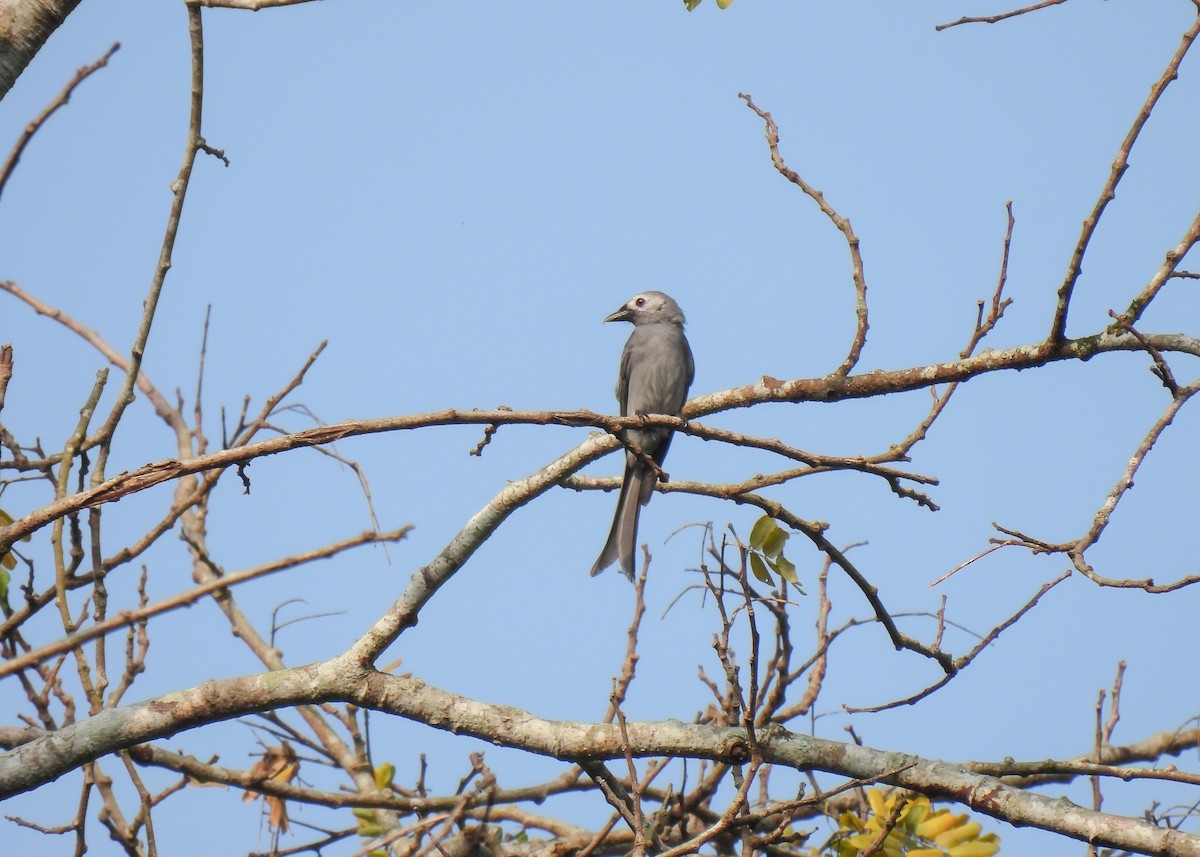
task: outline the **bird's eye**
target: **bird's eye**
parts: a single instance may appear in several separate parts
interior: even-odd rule
[[[640,308],[644,306],[647,300],[643,297],[640,297],[635,300],[635,305]]]

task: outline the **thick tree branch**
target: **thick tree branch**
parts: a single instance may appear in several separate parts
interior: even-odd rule
[[[99,756],[205,724],[252,712],[317,701],[344,701],[496,744],[567,761],[672,756],[740,763],[748,759],[747,735],[742,729],[685,724],[677,721],[627,723],[623,729],[617,725],[546,720],[516,708],[480,702],[435,688],[412,676],[394,676],[359,668],[350,653],[320,664],[212,682],[130,706],[102,711],[83,721],[38,738],[0,756],[0,799],[35,788]],[[895,771],[885,782],[955,801],[1008,823],[1039,827],[1092,843],[1159,857],[1194,857],[1200,847],[1200,836],[1082,808],[1063,798],[1055,799],[1025,792],[954,764],[793,734],[778,726],[759,731],[755,740],[764,762],[800,770],[817,770],[860,779],[876,778],[881,771]]]

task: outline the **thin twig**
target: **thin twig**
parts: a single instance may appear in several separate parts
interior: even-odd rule
[[[1065,340],[1068,311],[1072,293],[1081,274],[1083,259],[1090,241],[1108,204],[1115,198],[1117,185],[1128,168],[1130,153],[1149,117],[1168,86],[1177,78],[1180,64],[1200,32],[1200,14],[1181,38],[1180,44],[1158,81],[1152,87],[1148,97],[1141,107],[1119,148],[1108,178],[1091,213],[1087,217],[1071,258],[1065,278],[1058,290],[1055,312],[1047,342],[1056,344]],[[1130,322],[1136,322],[1144,306],[1126,313]],[[1195,234],[1200,228],[1200,216],[1190,230]]]
[[[33,120],[27,124],[0,170],[0,195],[13,172],[24,150],[32,138],[42,126],[58,109],[67,104],[76,87],[97,70],[106,66],[109,60],[120,47],[120,42],[115,42],[101,58],[90,65],[79,68],[72,79],[53,101]]]
[[[3,411],[7,388],[12,376],[13,366],[13,349],[11,344],[0,345],[0,412]]]
[[[1066,2],[1066,0],[1044,0],[1029,6],[991,16],[969,17],[963,17],[956,21],[935,26],[935,31],[940,31],[960,25],[974,23],[994,23],[1024,14],[1036,11]]]
[[[1068,570],[1059,577],[1043,585],[1033,597],[1007,619],[989,632],[970,652],[954,660],[953,667],[941,680],[914,695],[877,706],[859,708],[848,706],[842,706],[847,713],[874,713],[918,702],[943,687],[968,665],[1006,630],[1037,605],[1041,598],[1052,589],[1070,577],[1072,572]]]
[[[230,573],[154,604],[125,611],[47,645],[0,663],[0,677],[25,669],[56,655],[74,650],[89,641],[164,613],[193,604],[205,596],[260,577],[299,566],[316,560],[328,558],[360,545],[401,540],[411,531],[411,525],[386,533],[367,532],[340,542],[243,571]]]
[[[770,113],[762,110],[755,104],[749,94],[739,92],[738,96],[766,124],[765,134],[773,163],[778,171],[804,193],[815,201],[820,209],[844,236],[851,256],[852,276],[855,292],[856,329],[848,354],[841,364],[832,374],[839,377],[848,375],[860,359],[869,326],[866,296],[867,288],[860,248],[860,240],[853,230],[849,220],[841,216],[826,200],[822,192],[809,184],[797,173],[787,166],[779,150],[779,129]]]

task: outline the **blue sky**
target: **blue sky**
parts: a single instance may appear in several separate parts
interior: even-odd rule
[[[1007,293],[1016,301],[989,342],[995,348],[1041,339],[1075,240],[1129,124],[1195,13],[1191,2],[1077,1],[1000,24],[933,30],[937,23],[1008,8],[996,2],[753,2],[684,13],[681,3],[521,4],[334,2],[259,12],[206,11],[206,138],[232,161],[199,160],[144,368],[162,391],[192,399],[204,308],[212,306],[204,400],[209,437],[219,439],[219,412],[271,396],[324,338],[330,344],[295,397],[326,422],[459,406],[611,410],[623,330],[599,322],[636,291],[660,287],[683,305],[698,369],[693,393],[708,393],[760,379],[821,376],[842,361],[854,326],[846,244],[815,206],[772,169],[758,120],[736,96],[746,91],[780,123],[783,156],[851,222],[862,241],[872,318],[861,371],[953,359],[996,280],[1008,199],[1017,215]],[[972,380],[914,456],[913,469],[938,476],[936,514],[896,499],[884,485],[850,474],[803,480],[777,494],[798,515],[830,522],[834,543],[870,542],[853,554],[893,611],[933,611],[946,593],[952,618],[986,631],[1066,567],[1064,561],[1000,552],[931,592],[926,585],[986,546],[992,520],[1056,541],[1079,535],[1168,399],[1140,355],[1115,355],[1082,364]],[[127,349],[157,257],[187,123],[188,43],[182,3],[83,2],[0,104],[0,145],[6,145],[79,68],[120,40],[122,48],[35,137],[0,201],[0,273]],[[1090,749],[1096,694],[1128,662],[1118,742],[1173,729],[1198,713],[1190,640],[1198,596],[1103,591],[1075,576],[942,692],[915,709],[849,718],[838,711],[910,694],[937,677],[921,658],[892,652],[881,630],[861,629],[836,655],[815,731],[838,739],[849,722],[869,745],[949,759],[1074,757]],[[623,650],[631,593],[620,575],[586,576],[607,531],[614,495],[555,491],[518,513],[445,589],[391,654],[430,683],[553,718],[600,718]],[[365,466],[383,526],[416,525],[409,540],[389,550],[360,552],[242,589],[243,606],[262,622],[284,598],[305,597],[309,612],[339,611],[285,631],[280,642],[295,665],[339,653],[506,480],[524,477],[585,437],[581,429],[504,428],[481,459],[467,456],[481,432],[458,428],[346,441],[337,449]],[[1139,290],[1196,214],[1197,57],[1190,57],[1146,130],[1085,262],[1069,333],[1094,333]],[[690,719],[707,701],[695,664],[710,670],[713,612],[693,596],[660,617],[700,559],[696,528],[662,541],[686,523],[713,521],[747,534],[755,516],[747,509],[675,495],[654,499],[640,531],[655,555],[632,717]],[[249,497],[230,479],[215,499],[209,526],[218,561],[231,571],[361,532],[370,522],[353,474],[311,451],[254,462]],[[1185,409],[1137,480],[1092,559],[1109,576],[1172,578],[1194,571],[1195,417]],[[60,447],[103,361],[73,336],[8,298],[0,302],[0,341],[14,343],[17,364],[3,419],[18,436]],[[779,437],[819,453],[874,454],[906,435],[926,411],[927,391],[882,401],[780,406],[715,415],[712,424]],[[207,604],[158,620],[148,668],[132,699],[256,669]],[[165,804],[158,835],[179,854],[259,848],[257,812],[214,788]],[[430,753],[432,779],[453,788],[471,744],[375,718],[376,752],[412,780],[418,749]],[[676,478],[732,481],[779,465],[767,457],[677,437],[667,467]],[[171,437],[139,401],[118,436],[111,472],[174,455]],[[165,744],[240,765],[257,749],[242,726],[179,735]],[[1168,287],[1141,325],[1152,331],[1194,330],[1195,294],[1179,282]],[[67,822],[76,786],[70,778],[3,808],[46,824]],[[170,500],[166,488],[106,509],[110,550]],[[147,558],[154,599],[191,582],[183,547],[170,538]],[[1078,854],[1080,845],[998,826],[1009,853]],[[553,766],[489,750],[505,786],[527,782]],[[1136,815],[1166,789],[1108,786],[1106,807]],[[5,824],[0,842],[47,853],[68,847]],[[835,580],[837,615],[867,615],[860,595]],[[811,583],[821,559],[794,538],[792,556]],[[46,498],[18,485],[2,501],[14,513]],[[0,708],[11,718],[20,690],[0,682]],[[812,604],[801,601],[793,622],[809,628]],[[928,638],[932,623],[912,618],[903,627]],[[290,412],[279,426],[300,429],[310,421]],[[114,851],[96,830],[91,853]],[[614,457],[589,472],[617,473]],[[955,654],[973,642],[951,633]],[[221,830],[199,824],[220,811]]]

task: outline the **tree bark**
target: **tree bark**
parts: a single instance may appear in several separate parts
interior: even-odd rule
[[[0,0],[0,100],[6,95],[22,72],[51,35],[77,6],[80,0]]]

